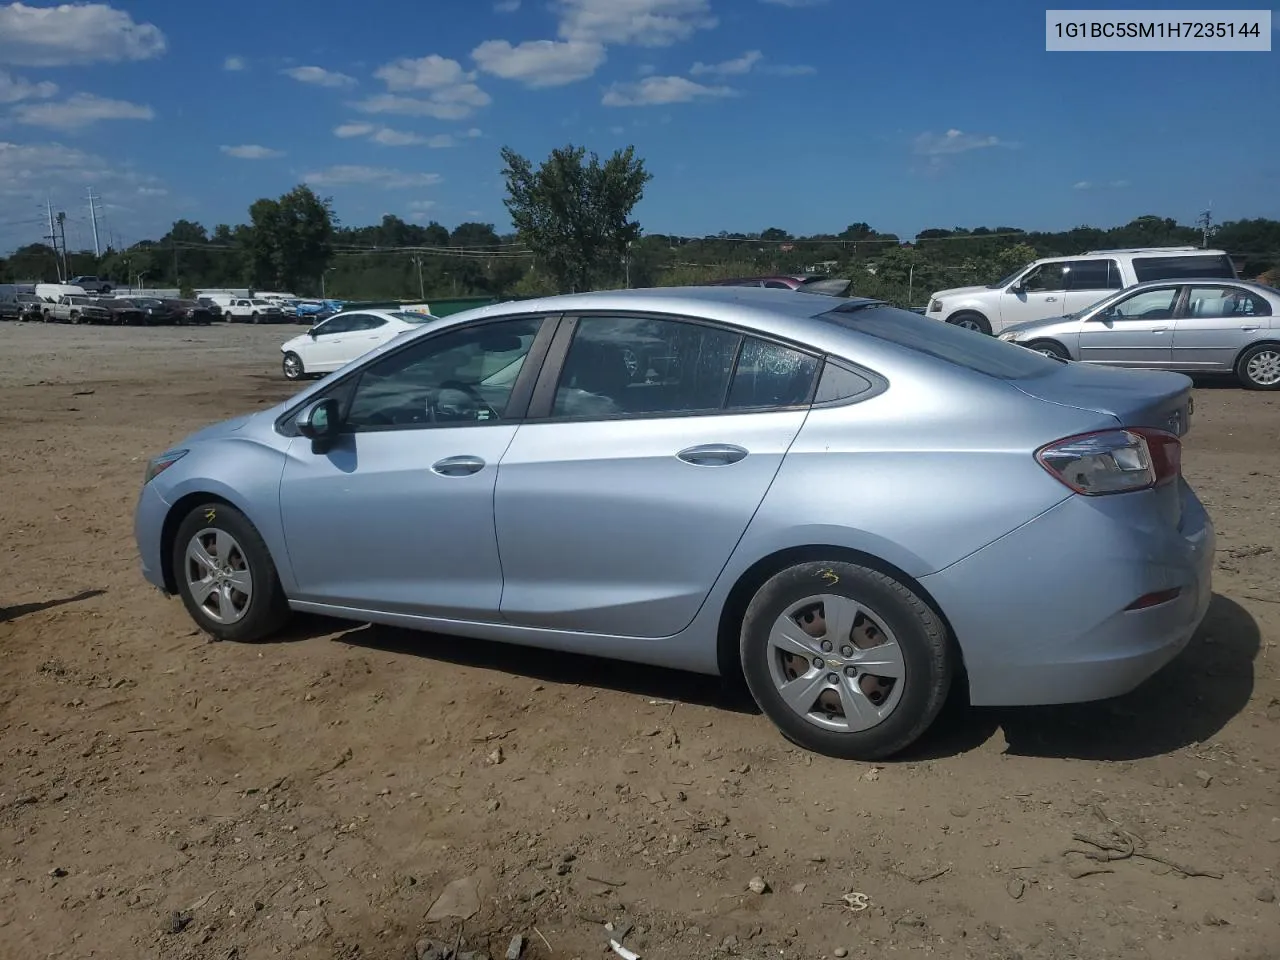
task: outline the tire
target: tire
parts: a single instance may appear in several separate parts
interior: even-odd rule
[[[260,315],[256,312],[252,312],[250,319],[251,323],[256,324],[260,323]]]
[[[992,331],[989,322],[982,314],[972,311],[962,311],[949,317],[946,322],[953,325],[990,335]]]
[[[46,309],[43,313],[43,322],[48,323],[52,322],[51,312]]]
[[[741,665],[749,689],[760,708],[789,740],[808,750],[834,758],[867,761],[886,758],[907,748],[929,728],[947,699],[955,667],[947,630],[934,610],[905,585],[880,572],[848,562],[803,562],[777,573],[757,591],[744,616],[740,640]],[[832,650],[826,650],[825,611],[836,606],[849,625],[846,643],[831,640]],[[790,621],[789,642],[777,646],[771,638],[777,625]],[[780,691],[786,683],[803,685],[792,687],[794,708]],[[857,665],[878,662],[886,674],[876,674]],[[891,671],[899,674],[886,691],[883,678]],[[873,641],[878,633],[883,644],[856,644],[855,637]],[[849,724],[845,704],[858,713],[859,720]],[[803,627],[795,617],[808,619]]]
[[[1065,347],[1055,341],[1045,340],[1040,341],[1034,341],[1025,345],[1027,348],[1054,358],[1070,361],[1071,357]]]
[[[241,512],[223,502],[209,502],[198,506],[187,514],[179,526],[172,547],[173,570],[179,593],[191,617],[203,631],[220,640],[250,642],[265,639],[277,632],[289,619],[290,610],[269,551],[257,530]],[[214,575],[216,586],[202,599],[197,599],[192,582],[209,581],[209,563],[218,561],[217,546],[221,540],[230,575],[220,572]],[[204,546],[206,562],[189,557],[188,552],[198,540]],[[249,586],[248,592],[236,589],[236,584]]]
[[[1242,353],[1236,365],[1236,375],[1240,382],[1246,389],[1271,391],[1280,390],[1280,344],[1265,343],[1252,346]]]
[[[300,356],[291,351],[286,353],[282,359],[282,372],[286,379],[292,381],[302,380],[306,373],[303,362]]]
[[[69,322],[72,324],[80,324],[80,314],[77,312],[72,312],[69,316]]]

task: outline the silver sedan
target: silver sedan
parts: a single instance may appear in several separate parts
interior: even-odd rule
[[[979,705],[1047,704],[1103,698],[1127,692],[1174,657],[1191,638],[1210,603],[1214,526],[1180,471],[1181,438],[1190,424],[1190,381],[1180,374],[1110,370],[1061,361],[877,302],[761,288],[709,287],[603,292],[499,304],[447,318],[392,341],[277,406],[201,430],[150,461],[136,512],[135,533],[146,580],[182,601],[198,626],[222,640],[268,640],[294,610],[744,678],[760,707],[793,742],[837,757],[872,759],[899,752],[928,729],[954,684]]]
[[[1254,283],[1210,279],[1148,282],[1119,291],[1073,315],[1013,324],[1000,333],[999,339],[1014,342],[1053,357],[1109,365],[1172,370],[1190,373],[1234,375],[1247,389],[1280,390],[1280,291]]]

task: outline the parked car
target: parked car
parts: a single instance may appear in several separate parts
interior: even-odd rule
[[[744,678],[761,709],[796,744],[834,756],[872,760],[899,752],[928,729],[954,684],[965,683],[972,704],[1017,705],[1093,700],[1128,692],[1186,646],[1210,604],[1215,535],[1210,518],[1180,472],[1180,438],[1188,430],[1191,380],[1179,374],[1066,363],[873,301],[778,291],[701,287],[590,293],[499,304],[449,317],[396,339],[277,406],[202,429],[149,462],[134,519],[144,578],[167,594],[178,594],[198,627],[220,640],[269,638],[297,610]],[[672,360],[659,378],[628,365],[625,355],[658,340]]]
[[[172,322],[179,325],[209,325],[213,319],[213,314],[208,307],[196,300],[176,299],[165,299],[161,302],[171,311]]]
[[[782,275],[758,277],[734,278],[712,281],[707,285],[718,286],[738,286],[761,287],[776,289],[785,289],[838,296],[845,294],[851,285],[850,280],[817,275]]]
[[[97,294],[107,294],[111,293],[114,287],[110,281],[103,280],[95,276],[78,276],[70,279],[69,283],[81,287],[86,293]]]
[[[296,316],[299,323],[315,324],[338,313],[343,309],[344,305],[341,301],[331,300],[321,300],[317,301],[299,301],[296,308]]]
[[[46,305],[45,301],[33,294],[21,293],[14,293],[0,299],[0,319],[29,321],[43,319],[43,310]]]
[[[415,330],[438,319],[428,314],[375,310],[341,313],[317,323],[306,332],[285,342],[281,347],[283,372],[286,379],[297,380],[307,376],[335,371],[373,349],[407,331]]]
[[[1099,364],[1174,370],[1190,373],[1234,375],[1247,389],[1280,390],[1280,291],[1254,283],[1205,279],[1178,283],[1155,281],[1130,287],[1070,316],[1025,322],[1007,327],[998,337],[1055,357]]]
[[[196,298],[196,302],[202,305],[209,314],[213,321],[221,321],[226,319],[221,305],[211,298],[202,296]]]
[[[987,286],[972,286],[939,291],[931,294],[926,316],[985,333],[997,334],[1013,323],[1060,316],[1077,312],[1118,290],[1151,280],[1174,280],[1198,278],[1237,279],[1236,268],[1226,252],[1187,246],[1097,250],[1075,257],[1057,257],[1040,259]]]
[[[45,322],[82,323],[110,323],[112,319],[110,311],[99,304],[97,300],[88,296],[74,295],[63,295],[53,303],[44,305],[43,312]]]
[[[265,300],[254,298],[235,298],[223,309],[228,322],[273,323],[285,322],[287,318],[279,306],[274,303]]]
[[[110,322],[115,325],[140,325],[148,322],[145,312],[130,299],[115,297],[103,297],[95,299],[96,304],[109,312],[110,316]]]

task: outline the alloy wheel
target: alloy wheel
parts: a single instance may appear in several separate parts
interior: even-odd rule
[[[1280,383],[1280,351],[1273,349],[1268,349],[1259,352],[1250,358],[1246,366],[1246,374],[1255,383],[1261,386],[1273,386]]]
[[[223,625],[233,624],[244,618],[249,609],[253,594],[253,580],[246,553],[236,539],[228,531],[206,527],[191,537],[185,552],[184,575],[194,603],[212,622]]]

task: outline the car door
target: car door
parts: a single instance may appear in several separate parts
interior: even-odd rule
[[[330,372],[339,368],[346,362],[341,359],[344,354],[344,342],[353,320],[359,314],[340,314],[311,328],[311,342],[305,345],[303,360],[305,368],[314,372]]]
[[[1088,362],[1126,366],[1168,366],[1172,361],[1174,313],[1180,291],[1178,284],[1138,290],[1083,318],[1080,328],[1080,360]]]
[[[373,314],[359,314],[353,316],[348,329],[342,338],[341,352],[343,364],[350,362],[385,342],[393,336],[395,332],[388,320],[384,317]]]
[[[1266,300],[1241,287],[1225,284],[1191,284],[1181,302],[1174,323],[1172,364],[1181,370],[1230,371],[1240,352],[1258,331],[1269,324],[1270,307]]]
[[[1073,314],[1084,310],[1122,288],[1124,284],[1118,262],[1112,259],[1093,259],[1068,261],[1064,264],[1065,286],[1064,314]]]
[[[343,607],[462,619],[498,619],[502,579],[494,527],[493,496],[499,461],[514,436],[550,333],[539,339],[543,317],[474,322],[423,336],[353,371],[324,393],[339,400],[343,428],[332,448],[317,453],[310,441],[297,436],[290,445],[280,485],[281,514],[291,567],[298,586],[297,599]],[[482,382],[495,370],[507,369],[519,363],[521,374],[496,387]]]
[[[1019,322],[1065,315],[1065,273],[1063,262],[1040,263],[1000,296],[1000,327]]]
[[[808,353],[709,324],[670,318],[592,315],[564,321],[552,347],[552,355],[539,380],[529,414],[500,464],[495,500],[498,542],[504,573],[502,612],[508,622],[525,626],[647,638],[675,635],[691,622],[766,493],[806,415],[819,361]]]

